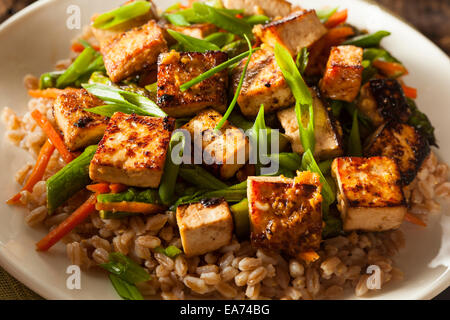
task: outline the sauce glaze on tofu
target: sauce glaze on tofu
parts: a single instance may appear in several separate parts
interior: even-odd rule
[[[175,120],[171,118],[158,118],[146,116],[130,115],[119,112],[116,112],[111,118],[103,138],[100,142],[97,150],[92,160],[89,168],[90,178],[95,181],[104,181],[112,183],[122,183],[130,186],[155,188],[159,186],[165,163],[166,156],[172,131],[175,125]]]
[[[338,208],[340,212],[343,223],[343,227],[345,231],[357,230],[372,231],[382,231],[398,228],[401,224],[407,209],[406,203],[402,189],[401,182],[401,176],[396,161],[387,157],[373,157],[369,158],[353,157],[344,157],[334,159],[332,166],[332,174],[338,187]]]
[[[249,210],[251,226],[251,241],[254,246],[283,252],[294,257],[299,255],[300,253],[318,249],[321,241],[322,223],[322,205],[321,186],[318,175],[310,172],[301,172],[296,178],[292,179],[281,177],[248,177],[247,195],[249,203]]]

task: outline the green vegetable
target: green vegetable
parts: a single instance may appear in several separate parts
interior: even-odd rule
[[[343,107],[344,106],[342,101],[336,100],[332,100],[334,101],[331,101],[330,107],[335,118],[338,118],[340,116],[341,112],[341,111]]]
[[[131,216],[135,216],[140,214],[138,213],[122,212],[114,211],[116,212],[101,210],[99,212],[100,219],[122,219]]]
[[[165,13],[167,13],[179,10],[180,8],[180,3],[178,3],[180,2],[176,3],[168,7],[164,12]]]
[[[64,72],[65,71],[53,71],[55,72],[50,72],[42,74],[40,78],[39,85],[39,89],[42,90],[44,89],[56,87],[56,83],[58,79]]]
[[[375,60],[381,60],[387,62],[394,62],[401,63],[401,62],[391,55],[387,50],[379,48],[365,48],[364,51],[363,55],[363,59],[372,62]]]
[[[270,156],[272,160],[278,162],[280,166],[287,169],[295,172],[296,170],[300,170],[301,166],[301,162],[302,160],[299,154],[295,153],[280,153],[278,154],[273,154]]]
[[[177,256],[182,253],[182,250],[181,250],[175,246],[171,245],[164,249],[163,247],[158,247],[154,249],[155,251],[163,254],[173,259]]]
[[[225,45],[225,46],[222,47],[222,51],[227,53],[230,59],[235,57],[246,52],[247,50],[247,43],[244,39],[240,39]]]
[[[97,195],[97,201],[100,203],[105,203],[124,202],[122,201],[131,202],[140,202],[154,204],[161,204],[161,200],[156,189],[147,189],[140,191],[134,188],[130,188],[125,191],[120,193],[111,193],[101,194]]]
[[[205,52],[210,50],[213,51],[217,51],[221,49],[218,46],[212,43],[205,40],[193,37],[168,29],[167,31],[174,39],[178,41],[178,42],[185,51],[198,52]]]
[[[308,66],[309,54],[308,49],[305,47],[301,49],[301,50],[298,54],[296,60],[296,65],[299,70],[301,75],[303,75],[305,70],[306,70],[307,64]]]
[[[121,279],[131,284],[134,284],[150,280],[150,276],[145,269],[135,262],[121,253],[117,252],[113,252],[109,254],[109,261],[106,263],[100,264],[100,266]]]
[[[366,34],[354,37],[344,42],[343,44],[348,45],[353,45],[358,46],[364,48],[372,47],[376,47],[380,45],[381,40],[385,37],[390,35],[391,33],[387,31],[378,31],[378,32],[371,34]]]
[[[180,90],[183,92],[185,91],[196,84],[197,84],[210,77],[219,72],[240,61],[244,58],[249,56],[250,50],[249,50],[233,58],[228,60],[221,64],[205,72],[193,79],[185,83],[180,86]],[[254,52],[257,49],[253,49]]]
[[[184,204],[188,204],[200,202],[201,200],[218,198],[222,198],[228,202],[238,202],[245,198],[247,194],[247,185],[245,180],[245,182],[223,189],[219,190],[209,191],[198,191],[193,194],[182,197],[178,199],[171,209],[173,209],[180,205]]]
[[[125,281],[113,274],[109,274],[109,277],[112,284],[114,288],[120,297],[125,300],[144,300],[143,296],[142,295],[139,291],[136,286]]]
[[[353,119],[352,126],[348,142],[348,154],[351,156],[355,156],[359,157],[362,156],[362,148],[358,122],[358,111],[356,108],[353,115]]]
[[[264,15],[250,15],[252,16],[244,17],[244,20],[249,24],[253,26],[259,24],[265,24],[270,21],[270,18]]]
[[[152,3],[147,1],[134,1],[111,11],[104,13],[98,16],[95,20],[93,24],[93,28],[105,29],[109,29],[117,26],[125,22],[148,13],[151,9]]]
[[[201,167],[196,165],[190,166],[184,166],[180,169],[179,173],[182,178],[186,181],[193,184],[202,189],[213,190],[217,190],[224,189],[228,187],[225,183],[218,179],[207,171]]]
[[[58,172],[46,181],[47,195],[47,206],[49,215],[53,214],[57,208],[79,191],[84,188],[90,183],[89,172],[89,166],[98,146],[94,145],[86,148],[83,153],[64,167]]]
[[[329,8],[320,10],[316,10],[316,14],[323,24],[324,23],[337,11],[339,7],[335,7],[333,8]]]
[[[161,183],[158,190],[159,196],[164,204],[169,205],[173,200],[175,189],[176,181],[178,176],[180,163],[177,163],[179,159],[174,159],[172,154],[175,148],[179,148],[177,154],[181,161],[185,145],[185,137],[181,131],[173,133],[170,141],[169,146],[168,152],[166,157],[164,171],[163,175],[161,179]]]
[[[175,26],[189,26],[190,24],[187,20],[182,14],[174,13],[168,13],[170,14],[165,14],[162,16],[170,22],[170,24],[171,24]]]
[[[244,36],[248,45],[249,51],[247,60],[240,77],[240,79],[233,98],[225,113],[222,118],[217,125],[216,124],[215,130],[220,130],[227,120],[229,116],[233,110],[239,96],[243,83],[248,66],[250,62],[253,51],[250,40],[249,39],[245,34]]]
[[[326,239],[328,238],[335,237],[341,234],[343,230],[342,226],[342,222],[340,218],[337,216],[330,213],[329,207],[325,207],[322,213],[322,217],[325,224],[325,225],[322,231],[322,238]]]
[[[333,159],[328,159],[330,160],[325,160],[321,162],[318,163],[319,168],[323,175],[329,175],[331,168],[331,164],[332,166]]]
[[[101,84],[114,87],[119,88],[116,84],[111,81],[103,72],[100,72],[96,71],[98,72],[93,72],[90,77],[88,83],[91,84]]]
[[[115,87],[95,83],[91,84],[83,84],[83,87],[90,93],[101,99],[107,103],[107,105],[86,109],[84,110],[109,117],[115,112],[120,111],[126,113],[134,113],[142,115],[161,117],[167,116],[167,114],[160,109],[153,101],[141,95],[134,92],[122,90]]]
[[[419,110],[414,100],[407,98],[407,102],[410,108],[411,112],[410,118],[408,120],[408,124],[416,128],[428,141],[430,145],[438,146],[436,140],[434,132],[434,128],[427,116]]]
[[[156,95],[157,93],[157,82],[150,84],[146,86],[145,85],[145,89],[149,91],[151,93],[149,94]]]
[[[232,212],[234,220],[235,232],[236,236],[240,239],[247,239],[250,232],[249,209],[248,199],[244,198],[243,200],[229,207],[231,212]]]
[[[296,100],[295,109],[299,129],[299,133],[302,144],[304,150],[310,150],[314,152],[315,145],[314,124],[313,101],[312,96],[298,69],[289,52],[282,46],[277,43],[275,46],[275,56],[277,63],[281,70]],[[304,126],[303,116],[309,111],[309,122],[306,128]]]
[[[251,141],[251,153],[250,158],[254,158],[253,159],[252,163],[255,162],[256,172],[257,176],[261,174],[260,169],[261,171],[262,163],[261,159],[262,151],[260,148],[261,146],[265,146],[266,150],[265,151],[266,155],[269,154],[268,145],[268,139],[267,132],[267,128],[265,124],[264,111],[264,105],[261,105],[257,116],[254,123],[249,133],[249,137]]]
[[[204,38],[204,41],[208,41],[208,42],[212,43],[221,48],[228,44],[229,44],[234,41],[235,35],[232,35],[234,34],[223,32],[217,32],[211,34]]]

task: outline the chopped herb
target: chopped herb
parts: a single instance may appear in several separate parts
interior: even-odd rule
[[[120,297],[125,300],[144,300],[143,296],[142,295],[134,284],[131,284],[126,281],[123,280],[114,274],[109,274],[109,277],[112,284],[114,288]]]
[[[177,256],[182,253],[182,250],[181,250],[175,246],[171,245],[164,249],[163,247],[157,247],[154,249],[155,251],[163,254],[173,259]]]
[[[94,28],[105,29],[109,29],[119,25],[125,22],[148,13],[151,9],[152,3],[147,1],[134,1],[111,11],[102,14],[97,17],[94,22],[93,25]]]

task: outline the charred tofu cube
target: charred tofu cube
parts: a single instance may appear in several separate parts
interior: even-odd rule
[[[314,89],[310,89],[313,99],[314,122],[315,128],[315,136],[316,142],[314,155],[322,159],[324,159],[339,156],[343,154],[342,139],[342,130],[339,123],[334,118],[330,111],[326,108]],[[292,150],[297,153],[303,153],[304,151],[300,138],[297,119],[294,106],[291,108],[279,111],[277,114],[280,123],[291,142]],[[309,115],[305,115],[304,120],[303,118],[305,128],[309,119]]]
[[[101,52],[104,58],[105,67],[110,78],[114,82],[118,82],[151,67],[156,64],[158,55],[163,52],[167,51],[167,44],[163,36],[163,31],[153,19],[144,25],[130,30],[120,34],[111,39],[108,43],[101,48]]]
[[[351,102],[356,98],[360,90],[363,68],[362,66],[363,52],[362,48],[350,45],[332,47],[325,73],[320,83],[321,92],[327,97],[336,100],[341,100]]]
[[[251,226],[251,241],[254,246],[276,251],[281,251],[294,257],[305,251],[317,250],[320,246],[322,229],[322,218],[321,207],[322,203],[321,186],[318,175],[310,172],[302,172],[293,179],[278,177],[248,177],[247,193],[249,204],[249,211]]]
[[[248,139],[242,130],[232,125],[227,121],[219,131],[213,130],[223,117],[216,111],[212,109],[208,109],[201,112],[182,127],[190,133],[194,146],[198,150],[202,151],[203,157],[203,163],[218,174],[224,179],[228,179],[234,176],[239,169],[244,166],[248,159],[249,155],[249,148]]]
[[[117,111],[111,118],[103,138],[100,142],[97,150],[91,162],[89,170],[90,178],[95,181],[104,181],[112,183],[120,183],[131,186],[155,188],[159,186],[164,167],[167,152],[171,135],[175,125],[175,120],[171,118],[160,118],[125,114]]]
[[[187,26],[181,26],[167,25],[166,28],[167,29],[173,30],[189,36],[202,39],[213,33],[217,31],[217,27],[215,25],[207,23],[203,23],[201,24],[195,24]],[[172,43],[177,42],[173,39],[168,40],[168,42]]]
[[[184,252],[186,256],[190,257],[207,253],[218,249],[230,243],[232,238],[233,226],[233,219],[227,202],[221,199],[210,199],[198,203],[187,205],[182,205],[177,207],[176,217]]]
[[[242,114],[249,118],[256,117],[259,111],[261,104],[264,104],[265,113],[269,113],[282,108],[288,107],[295,103],[295,100],[291,90],[285,80],[281,70],[277,64],[273,51],[268,49],[262,49],[257,51],[252,56],[244,80],[243,85],[237,100]],[[247,59],[243,59],[240,63],[232,72],[232,83],[235,91],[237,90],[238,84],[244,67],[246,63]]]
[[[56,122],[63,134],[65,144],[70,150],[74,150],[94,144],[98,143],[102,137],[105,131],[108,122],[108,118],[83,110],[105,104],[101,100],[91,95],[85,89],[76,90],[70,89],[56,97],[53,107],[53,111]]]
[[[357,106],[360,112],[372,121],[373,125],[378,126],[389,120],[394,120],[404,122],[408,120],[410,114],[410,110],[400,84],[394,79],[375,79],[371,80],[361,88],[361,92]]]
[[[309,10],[307,11],[296,11],[282,19],[276,20],[264,25],[259,25],[254,28],[253,32],[262,42],[274,47],[276,43],[277,43],[283,46],[294,56],[298,54],[303,47],[309,47],[323,36],[327,31],[317,16],[315,10]]]
[[[404,218],[407,208],[400,181],[401,177],[397,164],[393,159],[385,157],[373,157],[369,158],[351,157],[335,158],[332,164],[332,174],[338,187],[338,208],[340,212],[343,223],[343,229],[346,231],[356,230],[371,231],[382,231],[399,228]]]
[[[219,51],[215,52],[211,51],[203,53],[195,52],[178,52],[173,51],[159,55],[158,59],[157,94],[157,102],[160,107],[171,116],[175,117],[179,117],[195,115],[201,110],[208,107],[212,107],[217,110],[224,112],[227,105],[227,97],[228,75],[226,70],[224,70],[182,92],[180,86],[192,79],[227,60],[227,54]]]
[[[430,153],[430,148],[427,139],[420,134],[415,128],[409,125],[392,121],[381,126],[375,133],[365,149],[365,156],[382,156],[389,157],[397,161],[401,176],[402,184],[405,186],[411,183],[414,179],[423,162]]]
[[[244,14],[248,15],[263,14],[267,16],[272,18],[277,17],[282,17],[288,15],[292,9],[292,5],[288,1],[282,0],[226,0],[222,0],[223,4],[225,8],[229,9],[233,9],[244,10]]]

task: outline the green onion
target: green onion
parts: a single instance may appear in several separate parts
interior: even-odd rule
[[[167,13],[179,10],[180,8],[180,3],[178,3],[180,2],[176,3],[168,7],[164,12],[165,13]]]
[[[234,41],[235,35],[225,32],[217,32],[211,34],[204,38],[204,40],[214,44],[217,46],[221,48],[226,45]]]
[[[182,14],[174,13],[170,13],[168,14],[164,14],[163,17],[167,19],[170,23],[171,24],[175,26],[189,26],[190,24],[187,20]]]
[[[109,274],[109,277],[112,284],[114,288],[120,297],[125,300],[144,300],[143,296],[142,295],[139,291],[136,286],[125,281],[113,274]]]
[[[195,165],[190,166],[185,166],[181,168],[179,173],[182,178],[186,181],[193,184],[202,189],[213,190],[217,190],[224,189],[228,187],[225,183],[218,179],[207,171],[199,166]]]
[[[120,279],[132,284],[133,284],[150,280],[150,276],[145,269],[132,260],[121,253],[117,252],[113,252],[109,254],[109,261],[106,263],[100,264],[101,267],[120,278]]]
[[[275,56],[277,63],[281,70],[296,100],[295,109],[299,129],[299,133],[303,148],[305,151],[310,150],[314,152],[315,145],[314,126],[313,101],[312,96],[298,69],[289,52],[282,46],[277,43],[275,46]],[[304,114],[307,112],[304,108],[309,108],[309,122],[306,128],[304,128],[302,119]]]
[[[154,102],[147,98],[134,92],[122,90],[111,86],[93,83],[91,84],[83,84],[83,87],[90,93],[99,98],[108,104],[105,106],[100,106],[84,110],[110,117],[115,112],[120,111],[126,113],[134,113],[151,116],[160,117],[164,117],[168,115],[158,107]]]
[[[268,138],[266,134],[262,134],[265,132],[262,130],[268,130],[265,123],[264,110],[264,105],[261,105],[258,114],[252,127],[249,133],[249,137],[252,143],[250,144],[253,146],[251,152],[251,157],[255,159],[256,174],[260,176],[261,162],[261,151],[259,148],[261,145],[266,146],[266,152],[270,151],[267,148],[268,142]]]
[[[247,23],[251,25],[264,24],[270,21],[270,18],[264,15],[251,15],[253,16],[244,17],[244,19]]]
[[[301,75],[303,75],[304,71],[305,71],[308,64],[309,57],[309,53],[307,48],[305,47],[301,49],[301,50],[298,54],[296,60],[296,65],[299,70]]]
[[[185,83],[180,86],[180,90],[183,92],[187,90],[191,87],[203,81],[204,80],[209,78],[215,74],[231,66],[240,61],[244,58],[249,56],[250,50],[245,52],[244,52],[233,58],[228,60],[221,64],[205,72],[193,79]],[[258,49],[253,49],[254,52]]]
[[[243,39],[239,39],[223,46],[221,50],[227,53],[229,59],[233,58],[247,51],[247,42]],[[256,49],[253,50],[256,51]]]
[[[270,157],[272,160],[278,162],[281,167],[294,171],[299,170],[301,167],[301,160],[302,160],[299,154],[295,153],[280,153],[278,154],[272,154]]]
[[[167,32],[183,47],[184,51],[199,52],[214,51],[218,51],[221,49],[216,45],[205,40],[193,37],[168,29]]]
[[[349,136],[348,145],[348,154],[351,156],[358,156],[356,157],[362,156],[362,151],[361,140],[359,131],[358,116],[358,111],[356,108],[353,115],[353,119],[351,131]]]
[[[93,24],[93,28],[105,29],[109,29],[119,25],[125,22],[148,13],[151,9],[152,3],[147,1],[134,1],[111,11],[104,13],[98,16],[95,20]]]
[[[335,7],[333,8],[329,8],[320,10],[316,10],[316,14],[323,24],[324,23],[337,11],[339,7]]]
[[[156,94],[157,92],[157,82],[150,84],[146,86],[145,85],[145,89],[149,91],[152,94]]]
[[[246,63],[241,74],[240,79],[233,98],[224,115],[217,125],[216,124],[215,130],[220,130],[223,125],[224,125],[234,108],[240,93],[245,77],[246,72],[252,56],[253,52],[250,41],[246,35],[244,35],[245,38],[249,47],[248,56]]]
[[[247,238],[250,232],[249,209],[248,199],[244,198],[243,200],[229,207],[231,212],[232,212],[236,235],[239,239],[243,239]]]
[[[181,250],[175,246],[171,245],[164,249],[163,247],[156,247],[154,250],[167,256],[172,259],[177,258],[175,257],[182,253],[182,250]]]
[[[378,32],[371,34],[366,34],[358,36],[355,37],[348,40],[343,43],[345,45],[353,45],[358,46],[364,48],[371,47],[375,47],[380,45],[380,41],[385,37],[390,35],[391,33],[387,31],[378,31]]]
[[[332,166],[333,159],[328,159],[330,160],[325,160],[321,162],[318,163],[320,170],[323,174],[324,175],[329,175],[331,168],[331,164]]]
[[[180,131],[173,133],[170,141],[169,146],[168,152],[166,158],[164,170],[158,192],[159,192],[159,196],[164,204],[170,204],[173,200],[175,189],[176,181],[178,176],[180,163],[176,163],[172,157],[173,150],[177,147],[179,148],[178,152],[178,156],[182,157],[185,145],[185,138],[184,134]]]

